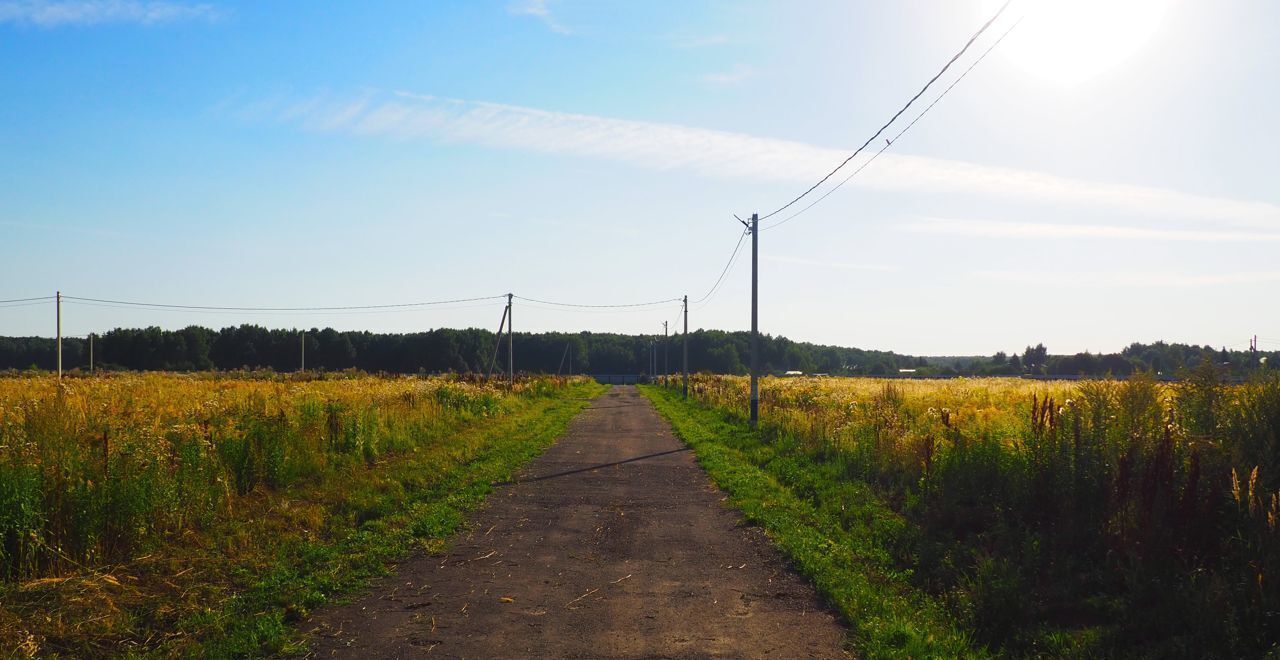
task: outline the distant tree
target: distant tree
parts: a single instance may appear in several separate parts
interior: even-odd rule
[[[1033,371],[1039,371],[1046,363],[1048,352],[1042,342],[1033,347],[1028,346],[1025,350],[1022,357],[1022,363],[1024,367]]]
[[[714,373],[733,374],[745,373],[746,369],[739,357],[737,350],[732,343],[712,348],[708,355],[709,367]]]

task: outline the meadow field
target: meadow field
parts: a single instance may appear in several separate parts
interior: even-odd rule
[[[47,375],[0,377],[0,655],[136,653],[250,655],[286,650],[293,637],[290,626],[315,606],[363,581],[415,544],[436,542],[448,534],[489,488],[550,442],[599,386],[584,379],[533,377],[519,379],[513,387],[454,377],[297,376],[148,373],[57,380]]]
[[[837,553],[842,533],[860,539],[852,553],[923,593],[951,618],[976,647],[1001,656],[1252,657],[1278,652],[1280,619],[1280,380],[1273,376],[1240,383],[1228,383],[1207,365],[1170,384],[1143,378],[1073,382],[994,378],[935,380],[820,378],[764,378],[758,432],[745,431],[748,378],[704,375],[690,379],[692,407],[713,410],[728,426],[702,426],[718,449],[753,464],[806,503],[814,517],[828,516],[841,528],[829,534],[827,554]],[[679,383],[649,395],[687,437],[700,431],[679,403]],[[857,617],[871,614],[856,595],[846,612],[859,636]],[[839,589],[827,588],[828,596],[840,602]],[[804,566],[804,547],[792,554]]]

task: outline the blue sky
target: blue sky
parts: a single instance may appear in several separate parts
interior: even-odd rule
[[[358,2],[0,1],[0,299],[52,295],[203,305],[286,306],[377,304],[502,294],[584,303],[625,303],[706,294],[738,238],[734,213],[768,212],[803,191],[865,140],[951,56],[997,6],[985,0],[877,2]],[[989,354],[1043,341],[1053,352],[1116,351],[1131,341],[1167,340],[1244,347],[1250,335],[1279,336],[1280,134],[1274,123],[1280,67],[1280,4],[1264,1],[1133,0],[1120,12],[1059,0],[1018,0],[940,84],[947,84],[1019,16],[1027,17],[978,67],[878,160],[811,210],[761,237],[761,327],[796,339],[922,354]],[[401,331],[446,326],[497,326],[500,303],[374,314],[191,313],[66,304],[63,331],[76,335],[120,326],[255,323]],[[574,311],[521,304],[516,329],[658,332],[677,306],[620,313]],[[741,329],[749,325],[749,263],[741,258],[716,296],[693,308],[690,326]],[[53,309],[45,305],[0,308],[0,335],[52,334]]]

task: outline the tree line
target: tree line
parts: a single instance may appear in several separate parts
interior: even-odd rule
[[[506,340],[485,329],[438,329],[415,333],[378,333],[332,329],[282,330],[247,324],[215,330],[194,325],[174,331],[153,327],[136,329],[118,328],[94,338],[94,364],[99,369],[184,371],[255,369],[290,371],[299,369],[305,342],[306,368],[331,371],[354,369],[370,372],[421,373],[501,371],[506,363]],[[766,373],[793,371],[839,375],[896,375],[905,371],[916,376],[1005,375],[1126,375],[1139,371],[1170,375],[1208,360],[1232,372],[1242,372],[1280,360],[1280,353],[1253,353],[1174,343],[1133,344],[1116,354],[1051,355],[1042,343],[1014,354],[998,353],[990,357],[927,357],[793,341],[781,336],[762,335],[761,366]],[[576,332],[515,333],[516,371],[549,373],[650,374],[650,346],[656,346],[659,372],[681,370],[681,340],[677,334],[667,338],[611,333]],[[690,371],[745,375],[750,354],[750,333],[743,331],[698,330],[689,334]],[[0,370],[56,369],[56,340],[43,337],[0,337]],[[63,367],[68,370],[88,368],[89,346],[84,338],[63,338]]]

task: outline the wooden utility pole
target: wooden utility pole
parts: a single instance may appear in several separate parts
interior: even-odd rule
[[[683,398],[687,399],[688,395],[688,305],[687,294],[683,298],[683,314],[684,318],[683,337],[683,356],[682,360],[683,382]]]
[[[513,294],[509,293],[508,296],[507,316],[508,336],[508,355],[509,383],[511,391],[514,391],[515,377],[514,367],[513,336],[513,318],[512,313],[513,309],[512,304],[513,298]]]
[[[62,344],[61,321],[61,296],[60,291],[56,291],[56,298],[56,363],[58,381],[61,381],[63,376],[62,361]]]
[[[758,321],[758,245],[759,221],[758,214],[752,213],[750,232],[752,236],[752,272],[751,295],[751,348],[750,371],[750,425],[754,427],[758,424],[759,406],[758,377],[759,373],[759,344]]]

